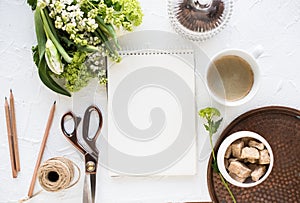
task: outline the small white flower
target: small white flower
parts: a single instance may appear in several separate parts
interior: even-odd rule
[[[55,14],[54,11],[51,11],[49,14],[49,15],[51,18],[55,18]]]
[[[60,1],[56,1],[54,4],[55,9],[62,9],[62,3]]]
[[[64,9],[61,14],[61,17],[64,23],[68,22],[70,19],[68,12],[67,13]]]
[[[61,0],[64,4],[69,5],[74,1],[72,0]]]
[[[56,21],[57,21],[61,22],[62,20],[63,19],[59,16],[56,16]]]
[[[77,24],[76,25],[76,21],[71,21],[71,25],[75,28]]]
[[[38,0],[37,5],[39,7],[42,9],[49,5],[49,0]]]
[[[78,9],[80,9],[78,4],[74,5],[67,6],[67,11],[74,11]]]
[[[95,19],[89,18],[88,19],[89,23],[91,24],[95,24],[96,23]]]
[[[54,3],[50,3],[48,6],[52,9],[54,8]]]
[[[74,30],[74,26],[70,23],[67,23],[66,26],[66,31],[70,34],[75,34]]]
[[[61,29],[63,27],[63,23],[60,21],[55,21],[55,27],[59,29]]]
[[[76,35],[75,37],[75,34],[71,34],[70,37],[70,39],[75,39]]]

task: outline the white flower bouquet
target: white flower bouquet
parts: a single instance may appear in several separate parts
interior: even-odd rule
[[[140,25],[142,21],[143,14],[138,0],[26,0],[34,12],[35,29],[38,44],[32,48],[34,62],[38,68],[38,72],[41,80],[47,87],[56,92],[67,96],[71,96],[70,92],[75,92],[86,86],[91,78],[98,77],[100,83],[106,83],[105,71],[86,64],[88,57],[95,53],[100,53],[101,57],[108,57],[118,63],[121,59],[116,50],[120,49],[117,39],[115,29],[122,29],[128,31],[132,31],[134,27]],[[99,67],[103,61],[98,61]]]

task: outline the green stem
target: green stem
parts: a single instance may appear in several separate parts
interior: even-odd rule
[[[236,203],[236,200],[234,196],[227,183],[224,179],[221,173],[219,173],[219,177],[220,177],[223,184],[226,188],[230,195],[234,203]]]
[[[216,157],[215,156],[213,142],[212,138],[212,134],[213,133],[209,132],[210,143],[212,151],[213,160],[216,161]]]
[[[214,150],[213,140],[212,139],[213,135],[212,131],[211,127],[212,129],[212,123],[210,118],[206,119],[208,120],[208,124],[210,129],[209,132],[209,138],[212,151],[211,149],[211,151],[213,159],[213,161],[216,163],[217,162]],[[227,183],[223,177],[223,176],[219,171],[219,177],[220,177],[223,184],[227,190],[231,197],[233,201],[233,203],[236,203],[236,200],[234,196]]]
[[[64,49],[62,46],[55,37],[53,33],[52,33],[46,17],[42,9],[41,10],[41,14],[44,26],[45,31],[52,41],[61,55],[67,63],[71,63],[72,61],[72,59]]]
[[[79,49],[87,52],[92,52],[99,51],[99,49],[97,47],[89,45],[85,45],[87,46],[78,46]]]
[[[108,36],[112,37],[116,46],[120,49],[120,47],[118,43],[116,34],[114,29],[112,25],[110,24],[106,24],[103,19],[99,16],[95,16],[97,17],[95,18],[98,23],[99,26],[101,30],[105,32]]]
[[[101,30],[107,34],[108,35],[112,37],[113,37],[113,34],[109,32],[109,31],[106,25],[103,20],[100,16],[96,16],[96,18],[95,19],[99,26]]]
[[[115,54],[113,49],[110,44],[107,38],[101,31],[101,30],[98,29],[96,30],[99,35],[99,36],[101,40],[105,45],[105,46],[112,55]]]
[[[114,42],[118,49],[119,48],[120,49],[121,48],[118,42],[116,34],[114,29],[112,25],[110,24],[106,26],[108,27],[107,28],[112,35],[112,37],[114,41]]]
[[[43,11],[47,20],[49,26],[51,31],[56,39],[59,41],[59,38],[57,34],[56,29],[52,22],[52,21],[49,16],[49,14],[46,8],[43,10]]]
[[[88,0],[86,1],[94,8],[98,8]]]

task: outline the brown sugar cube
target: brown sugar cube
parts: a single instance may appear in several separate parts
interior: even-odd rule
[[[233,147],[229,146],[226,151],[225,154],[225,156],[224,157],[228,159],[229,158],[230,158],[232,151],[231,147],[232,148]]]
[[[233,173],[242,178],[246,178],[249,177],[252,171],[244,164],[238,161],[232,161],[229,166],[228,168],[229,172]]]
[[[260,165],[251,163],[247,165],[252,171],[253,171]]]
[[[229,160],[228,159],[224,159],[224,164],[226,169],[228,169],[229,165]]]
[[[258,149],[259,150],[263,150],[265,146],[264,145],[263,143],[258,142],[254,140],[250,140],[248,144],[250,146],[248,147],[253,147]]]
[[[251,147],[245,147],[242,149],[241,158],[244,159],[251,159],[251,160],[255,159],[259,159],[260,155],[258,149]]]
[[[251,159],[247,158],[246,160],[245,158],[245,162],[252,163],[252,164],[257,163],[257,159]]]
[[[242,178],[233,173],[230,172],[229,175],[235,180],[242,183],[246,180],[246,178]]]
[[[242,140],[239,140],[235,141],[232,145],[231,143],[232,154],[234,157],[239,158],[241,157],[241,153],[242,149],[244,146],[244,142]]]
[[[247,146],[249,142],[252,138],[248,137],[243,137],[242,140],[244,142],[244,146]]]
[[[253,172],[252,171],[251,176],[252,180],[256,182],[257,181],[265,174],[266,170],[266,166],[260,165],[258,166],[257,166]]]
[[[234,161],[238,161],[238,159],[236,158],[231,158],[227,160],[229,161],[228,162],[229,164]],[[227,166],[227,168],[228,168],[228,167]]]
[[[270,164],[270,157],[267,149],[260,151],[259,164]]]

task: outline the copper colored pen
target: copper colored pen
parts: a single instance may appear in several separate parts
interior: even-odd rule
[[[13,178],[15,178],[17,177],[17,173],[14,153],[13,144],[13,140],[11,128],[11,124],[10,113],[7,99],[5,96],[5,107],[6,121],[7,127],[8,141],[10,154],[11,166],[12,170],[12,174]]]
[[[19,156],[18,139],[17,134],[16,121],[15,110],[14,101],[14,97],[11,89],[10,92],[10,106],[9,106],[11,118],[11,123],[12,129],[11,127],[13,139],[14,153],[15,157],[14,155],[16,166],[16,170],[19,171],[20,171],[20,160]]]

